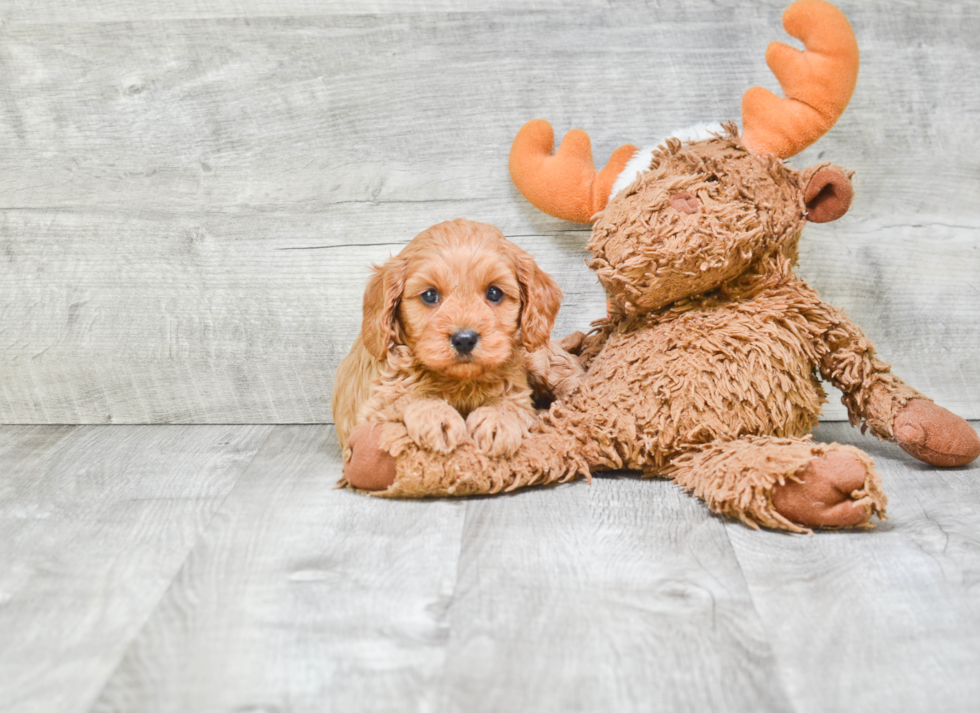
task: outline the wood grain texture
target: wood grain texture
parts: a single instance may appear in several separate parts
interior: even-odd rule
[[[816,436],[821,440],[858,445],[874,455],[889,497],[888,519],[872,532],[819,533],[810,539],[768,533],[754,533],[731,523],[726,527],[775,657],[794,709],[803,713],[844,710],[976,711],[980,697],[980,553],[980,465],[941,471],[916,461],[888,444],[872,445],[843,424],[822,424]]]
[[[328,487],[339,471],[332,427],[278,427],[241,479],[94,706],[93,711],[276,710],[410,711],[555,710],[786,710],[787,698],[775,678],[775,664],[721,523],[669,483],[617,478],[505,497],[463,501],[383,502]]]
[[[795,710],[973,711],[980,689],[980,466],[938,471],[840,424],[825,424],[816,436],[859,446],[874,454],[890,497],[889,520],[866,532],[821,532],[811,537],[751,530],[712,514],[669,482],[620,475],[492,498],[392,503],[333,488],[341,466],[332,426],[0,427],[0,706],[5,711],[345,711],[615,711]]]
[[[126,22],[233,18],[296,17],[350,15],[465,12],[488,12],[597,8],[608,8],[615,3],[610,0],[485,0],[479,4],[471,0],[159,0],[147,6],[140,6],[128,0],[89,0],[68,5],[54,0],[31,2],[24,0],[8,0],[2,19],[8,23],[31,23]]]
[[[454,592],[465,503],[461,501],[417,502],[384,501],[333,488],[340,474],[339,449],[333,427],[277,427],[224,504],[96,702],[92,711],[215,711],[219,710],[358,711],[425,710],[434,693],[434,682],[444,667],[448,629],[445,612]]]
[[[722,523],[672,483],[623,476],[596,478],[590,487],[582,483],[469,502],[455,596],[449,609],[449,644],[437,711],[785,711],[791,707]]]
[[[784,38],[778,22],[783,3],[617,3],[566,11],[456,2],[347,5],[192,0],[141,7],[126,3],[8,3],[0,12],[0,61],[6,81],[0,108],[0,423],[330,422],[329,395],[334,370],[354,337],[367,267],[434,222],[461,216],[497,224],[554,273],[570,296],[557,331],[583,328],[603,310],[601,291],[581,261],[586,233],[531,209],[509,183],[505,156],[516,129],[530,117],[548,117],[560,135],[575,125],[590,131],[600,163],[622,142],[642,144],[695,120],[737,118],[742,90],[753,84],[775,87],[762,58],[768,40]],[[980,286],[980,154],[966,148],[980,143],[980,92],[966,70],[980,61],[980,10],[971,2],[925,4],[842,1],[863,49],[861,76],[849,110],[832,132],[793,162],[798,167],[829,159],[856,170],[857,198],[850,214],[837,223],[810,227],[804,239],[802,272],[829,301],[847,309],[906,380],[965,416],[980,417]]]
[[[263,426],[188,427],[6,427],[0,430],[0,601],[0,707],[4,711],[85,711],[117,666],[131,639],[137,634],[214,513],[271,429]]]

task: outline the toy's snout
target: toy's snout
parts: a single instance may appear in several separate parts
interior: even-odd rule
[[[693,214],[699,211],[699,204],[697,199],[690,193],[686,191],[671,194],[669,201],[672,207],[679,212],[687,214]]]

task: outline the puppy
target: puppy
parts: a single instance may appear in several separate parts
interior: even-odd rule
[[[506,239],[495,226],[459,219],[434,225],[414,238],[398,255],[375,269],[364,296],[362,331],[337,371],[332,409],[341,445],[346,451],[349,433],[359,423],[387,423],[421,447],[446,454],[468,439],[491,457],[514,454],[533,422],[532,394],[525,365],[526,354],[546,346],[563,294],[551,277],[539,268],[531,256]]]

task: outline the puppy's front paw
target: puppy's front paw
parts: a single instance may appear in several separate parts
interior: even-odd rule
[[[515,408],[505,409],[492,406],[485,406],[476,409],[469,414],[466,420],[466,426],[477,447],[483,452],[493,457],[514,455],[528,433],[534,417],[526,410]]]
[[[433,399],[425,399],[411,403],[405,408],[403,416],[405,426],[409,436],[421,448],[447,454],[452,451],[462,442],[468,438],[466,424],[458,411],[444,401]]]

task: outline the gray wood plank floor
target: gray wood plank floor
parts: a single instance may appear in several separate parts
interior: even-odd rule
[[[79,711],[696,711],[976,711],[980,689],[980,466],[937,472],[841,423],[821,425],[817,438],[861,445],[875,456],[890,495],[889,519],[868,532],[828,532],[809,537],[754,531],[712,515],[668,481],[644,481],[622,474],[494,498],[389,503],[334,488],[340,457],[330,426],[5,426],[0,431],[0,711]]]

